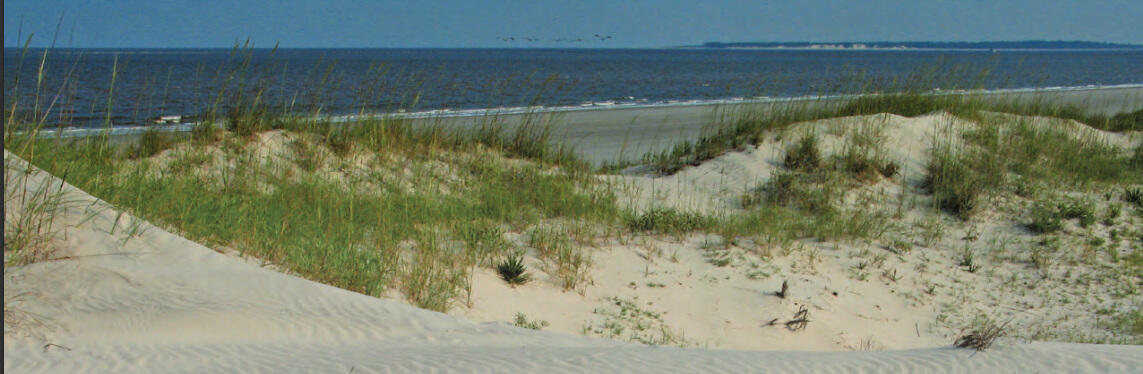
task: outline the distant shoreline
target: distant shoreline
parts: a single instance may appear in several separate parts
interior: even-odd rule
[[[753,49],[776,50],[889,50],[893,51],[906,50],[974,51],[1090,51],[1143,50],[1143,45],[1119,43],[1111,43],[1080,41],[1002,41],[980,42],[950,42],[912,41],[910,42],[709,42],[695,46],[684,46],[680,48],[711,49]]]
[[[900,48],[878,47],[855,48],[839,47],[719,47],[683,46],[675,49],[699,50],[727,50],[750,51],[851,51],[890,52],[910,52],[915,51],[919,52],[930,51],[975,52],[1083,52],[1106,52],[1127,51],[1132,52],[1143,51],[1143,47],[1121,48],[1038,48],[1034,49],[1006,48]]]

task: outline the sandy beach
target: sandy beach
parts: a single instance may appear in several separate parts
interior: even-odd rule
[[[850,372],[1015,373],[1038,372],[1133,372],[1143,365],[1143,349],[1137,346],[1093,345],[1010,341],[985,352],[950,348],[940,339],[913,337],[913,329],[897,325],[908,307],[888,295],[837,283],[825,287],[842,291],[848,303],[808,301],[854,319],[815,318],[810,330],[799,334],[774,327],[742,326],[756,331],[745,338],[778,350],[762,352],[718,349],[654,347],[562,333],[529,330],[498,322],[475,323],[463,318],[417,309],[397,301],[373,298],[286,275],[231,256],[223,255],[134,218],[66,184],[61,187],[69,204],[59,223],[67,227],[58,247],[58,259],[5,270],[5,371],[47,373],[94,372],[337,372],[354,373],[427,371],[468,372]],[[869,352],[818,352],[815,348],[837,349],[831,326],[865,329],[883,343],[902,348],[928,347]],[[531,297],[532,287],[502,291],[482,285],[478,305],[516,305]],[[751,301],[732,292],[715,299],[658,306],[682,314],[686,304],[727,303],[725,309],[736,309]],[[575,306],[557,300],[575,295],[541,291],[550,299],[532,299],[527,303],[553,311]],[[61,183],[46,173],[36,171],[20,188],[34,188],[42,183]],[[818,286],[799,282],[794,295],[819,294]],[[9,170],[26,170],[19,160],[6,153]],[[765,304],[740,311],[765,316]],[[610,282],[607,267],[599,270],[599,282]],[[615,248],[609,258],[635,256]],[[848,309],[873,303],[878,307],[861,311]],[[679,263],[694,262],[688,251]]]
[[[745,196],[782,170],[784,153],[801,135],[819,134],[823,154],[841,153],[860,129],[876,129],[886,159],[899,163],[900,173],[846,191],[844,212],[854,208],[892,222],[879,240],[799,240],[769,244],[763,235],[730,240],[717,235],[634,233],[605,237],[586,248],[591,265],[586,282],[567,290],[534,251],[524,257],[535,278],[523,286],[508,285],[491,268],[473,268],[468,301],[445,314],[416,308],[395,291],[387,298],[371,297],[284,274],[276,265],[220,247],[207,248],[99,200],[5,153],[7,197],[49,188],[61,192],[62,210],[54,217],[57,231],[48,260],[5,269],[5,372],[406,372],[410,371],[519,372],[1014,372],[1136,372],[1143,364],[1143,347],[1030,341],[1027,336],[1065,337],[1080,332],[1091,335],[1077,339],[1105,339],[1100,313],[1137,310],[1143,300],[1114,286],[1136,282],[1102,257],[1092,260],[1085,250],[1058,252],[1048,267],[1030,268],[1022,253],[1041,239],[1019,222],[1031,200],[1015,197],[993,199],[987,212],[967,223],[931,211],[931,197],[913,187],[922,184],[931,140],[948,131],[967,131],[978,125],[942,112],[912,118],[886,114],[833,119],[796,125],[759,145],[731,152],[672,175],[605,175],[598,178],[617,193],[620,207],[634,211],[666,209],[715,215],[742,214]],[[613,132],[669,133],[653,126],[659,122],[687,134],[710,107],[568,112],[564,131],[596,146],[576,149],[602,157],[623,147]],[[972,321],[986,314],[1010,324],[1011,335],[984,352],[950,347]],[[1125,148],[1140,142],[1139,135],[1102,132],[1071,121],[1009,118],[1039,128],[1060,128],[1077,137]],[[1139,218],[1129,215],[1094,229],[1065,224],[1063,241],[1138,230]],[[263,160],[288,158],[287,133],[264,132],[247,145]],[[320,166],[316,172],[346,178],[367,161]],[[508,231],[506,239],[526,248],[528,232]],[[1111,191],[1070,191],[1093,202]],[[7,205],[6,220],[19,220],[22,207]],[[800,329],[789,324],[804,310],[809,319]],[[1109,250],[1130,257],[1132,241]],[[174,160],[178,149],[156,157],[158,165]],[[964,253],[975,253],[977,264],[964,269]],[[1095,209],[1111,209],[1112,202],[1100,202]]]

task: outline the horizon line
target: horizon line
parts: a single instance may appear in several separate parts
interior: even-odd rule
[[[384,46],[280,46],[278,42],[272,47],[246,46],[239,42],[226,46],[62,46],[4,45],[4,49],[100,49],[171,50],[244,49],[261,50],[284,49],[445,49],[531,49],[535,50],[550,49],[616,49],[665,49],[710,48],[709,44],[766,44],[770,45],[783,44],[858,44],[921,43],[1085,43],[1113,45],[1122,47],[1143,48],[1143,44],[1124,42],[1081,40],[1069,40],[1026,39],[1022,40],[980,40],[976,41],[958,40],[903,40],[899,41],[885,40],[837,41],[732,41],[728,42],[718,41],[705,41],[698,44],[688,44],[657,46],[637,46],[615,47],[593,46]],[[1077,49],[1093,49],[1091,48],[1073,48]],[[1114,49],[1112,48],[1094,48],[1098,49]],[[1021,48],[1005,48],[1009,49],[1023,49]]]

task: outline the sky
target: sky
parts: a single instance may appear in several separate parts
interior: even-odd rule
[[[1143,0],[909,0],[727,0],[723,1],[677,0],[420,0],[4,0],[4,46],[21,46],[31,33],[31,46],[35,46],[92,47],[115,48],[227,48],[248,38],[257,47],[345,48],[511,47],[652,48],[700,44],[704,42],[779,41],[939,41],[1072,40],[1143,44]],[[539,39],[529,43],[524,37]]]

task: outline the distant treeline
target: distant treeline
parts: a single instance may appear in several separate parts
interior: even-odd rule
[[[696,47],[709,48],[851,48],[855,49],[864,48],[902,48],[925,49],[1143,49],[1143,45],[1124,44],[1083,41],[1052,41],[1035,40],[1031,41],[999,41],[977,42],[946,42],[924,41],[900,42],[733,42],[729,43],[719,42],[708,42]]]

